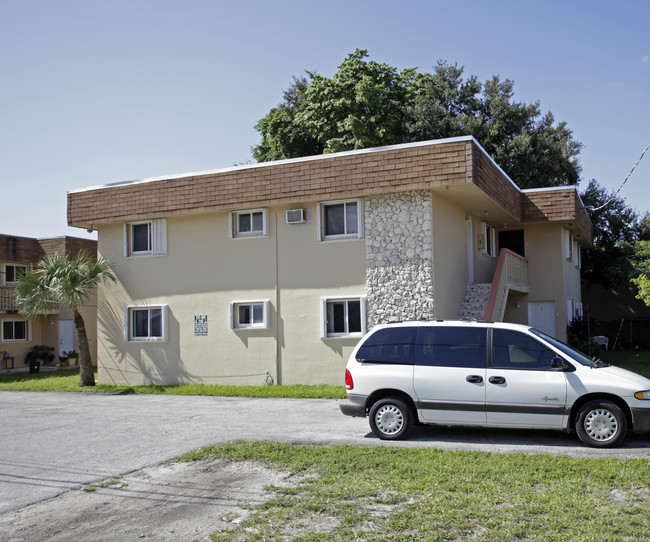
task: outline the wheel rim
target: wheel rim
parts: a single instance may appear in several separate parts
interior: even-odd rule
[[[609,441],[615,437],[619,428],[618,422],[615,416],[611,411],[604,409],[596,409],[587,413],[584,422],[584,427],[587,434],[593,440],[601,442]]]
[[[375,415],[375,421],[378,428],[382,433],[389,434],[395,434],[404,426],[404,416],[401,410],[394,405],[389,405],[381,406]]]

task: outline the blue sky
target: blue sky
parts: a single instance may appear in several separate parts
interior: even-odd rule
[[[250,148],[260,141],[253,125],[280,101],[293,76],[309,70],[331,77],[346,55],[358,48],[368,49],[371,59],[401,68],[414,67],[429,72],[439,59],[464,66],[466,75],[476,75],[482,82],[495,74],[515,81],[515,100],[525,102],[540,101],[542,112],[551,111],[559,122],[564,120],[584,147],[581,156],[583,187],[593,177],[609,189],[617,189],[650,139],[650,2],[493,0],[313,1],[106,0],[0,0],[0,197],[2,222],[0,233],[33,237],[68,235],[89,237],[85,230],[66,227],[66,191],[119,181],[219,168],[251,160]],[[650,210],[650,151],[620,193],[639,212]]]

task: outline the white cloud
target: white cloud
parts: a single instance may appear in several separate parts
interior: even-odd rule
[[[645,55],[641,60],[642,63],[650,63],[650,55]]]

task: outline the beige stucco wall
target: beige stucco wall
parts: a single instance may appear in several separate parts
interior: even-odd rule
[[[433,251],[434,283],[436,318],[451,319],[458,318],[461,303],[468,281],[468,258],[466,213],[460,208],[434,194],[432,200],[433,230]]]
[[[526,302],[545,301],[555,301],[556,336],[562,340],[566,340],[567,313],[566,296],[567,289],[577,291],[578,297],[580,289],[579,269],[570,269],[565,265],[566,261],[563,242],[564,230],[560,224],[546,224],[529,225],[525,229],[526,256],[529,261],[529,280],[531,288]],[[522,309],[529,310],[522,302]]]
[[[294,225],[285,225],[284,212],[288,207],[268,208],[268,237],[230,239],[229,234],[229,214],[225,212],[175,217],[167,219],[167,256],[124,257],[122,223],[100,228],[99,253],[111,260],[119,280],[117,284],[107,284],[100,290],[99,335],[99,381],[132,384],[186,382],[227,383],[263,383],[267,372],[278,382],[289,383],[343,383],[346,358],[358,339],[320,339],[319,297],[324,296],[365,295],[364,273],[365,255],[363,240],[324,242],[317,241],[316,203],[290,206],[307,208],[307,223]],[[154,305],[168,303],[168,341],[164,343],[125,342],[124,337],[124,308],[130,305]],[[233,330],[230,325],[230,302],[269,300],[269,329]],[[207,315],[208,336],[194,336],[194,315]]]

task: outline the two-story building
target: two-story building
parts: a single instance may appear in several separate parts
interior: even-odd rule
[[[57,310],[32,320],[27,319],[18,309],[12,291],[19,277],[47,255],[58,253],[74,256],[81,250],[95,257],[97,250],[97,241],[66,236],[41,239],[4,235],[0,234],[0,352],[6,352],[12,359],[12,364],[4,363],[0,369],[23,368],[26,353],[35,345],[52,346],[55,357],[75,349],[73,317],[68,307],[62,307]],[[92,359],[96,359],[96,307],[94,299],[88,306],[82,307],[81,311],[87,325]]]
[[[580,246],[591,242],[591,224],[575,187],[521,191],[471,136],[270,162],[106,185],[68,193],[68,224],[98,230],[98,252],[112,262],[118,282],[103,284],[98,293],[98,378],[101,383],[138,384],[194,382],[217,383],[262,383],[270,377],[278,383],[342,383],[347,356],[364,332],[377,323],[403,319],[472,317],[530,323],[565,339],[567,322],[580,311]]]

